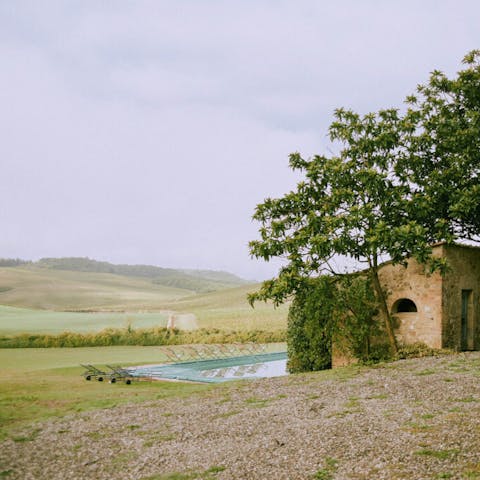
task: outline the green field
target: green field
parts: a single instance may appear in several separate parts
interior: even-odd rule
[[[101,408],[108,408],[119,404],[140,402],[172,396],[182,397],[195,392],[208,391],[214,388],[229,388],[229,386],[160,381],[142,382],[135,382],[131,385],[126,385],[120,382],[113,385],[106,382],[85,381],[81,375],[84,370],[79,364],[91,364],[103,367],[106,363],[123,366],[162,363],[168,361],[161,347],[129,347],[56,348],[42,349],[31,348],[25,349],[0,349],[0,363],[2,367],[0,375],[0,439],[13,434],[16,428],[22,425],[52,417],[56,417],[72,413]],[[273,344],[268,347],[269,352],[285,349],[285,344]]]
[[[109,274],[46,269],[35,267],[17,267],[13,268],[0,268],[0,334],[9,335],[20,333],[43,333],[56,334],[64,331],[81,332],[91,332],[109,328],[121,328],[130,325],[134,328],[144,328],[165,326],[169,311],[195,319],[194,323],[197,328],[217,328],[227,330],[252,330],[256,329],[273,331],[286,328],[287,305],[276,309],[270,304],[258,303],[253,310],[246,300],[247,294],[255,290],[259,285],[245,285],[202,294],[197,294],[189,290],[173,288],[155,284],[149,279]]]
[[[5,306],[0,305],[0,333],[6,335],[12,335],[20,333],[36,333],[57,334],[67,330],[80,333],[95,332],[108,328],[124,328],[128,326],[135,328],[165,327],[167,322],[167,314],[155,312],[135,313],[103,312],[96,313],[68,312],[63,312],[43,310],[37,310]]]
[[[287,305],[275,310],[272,305],[259,304],[252,310],[245,297],[258,286],[247,285],[201,294],[188,290],[157,284],[150,279],[110,274],[48,269],[28,266],[12,268],[0,268],[0,334],[11,335],[25,332],[54,334],[66,331],[85,333],[112,327],[119,328],[130,326],[135,329],[164,326],[170,312],[193,319],[199,328],[217,328],[223,330],[265,330],[276,331],[286,327]],[[111,407],[119,404],[154,400],[168,396],[183,396],[200,391],[230,387],[168,382],[139,382],[129,386],[120,383],[113,385],[82,380],[80,363],[103,365],[107,363],[125,365],[160,363],[166,360],[160,347],[128,347],[0,349],[0,437],[11,436],[23,424],[72,413],[94,409]]]
[[[159,363],[166,360],[159,347],[97,347],[93,348],[32,349],[0,349],[0,363],[2,367],[0,378],[0,439],[5,438],[22,425],[52,417],[99,408],[108,408],[120,404],[147,401],[172,396],[182,396],[212,388],[208,385],[173,382],[135,382],[128,386],[120,382],[114,385],[104,382],[87,382],[81,376],[83,370],[79,363],[97,364],[102,367],[106,363],[125,365]]]
[[[164,302],[172,301],[194,295],[192,291],[155,284],[149,279],[109,274],[46,269],[34,267],[18,267],[14,268],[0,268],[0,304],[27,308],[66,311],[71,310],[106,311],[143,310],[161,310]]]
[[[199,328],[214,328],[240,330],[248,330],[259,329],[272,331],[286,328],[286,323],[288,311],[288,303],[277,308],[270,304],[258,302],[253,309],[248,303],[246,298],[248,293],[254,291],[260,285],[248,285],[206,294],[191,296],[164,304],[164,308],[181,312],[190,312],[196,315]]]

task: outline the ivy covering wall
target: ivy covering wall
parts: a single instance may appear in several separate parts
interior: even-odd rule
[[[377,319],[377,304],[371,283],[366,276],[356,275],[344,275],[340,276],[323,276],[305,281],[296,294],[289,311],[287,337],[288,359],[288,368],[291,373],[331,368],[332,351],[334,344],[336,351],[364,362],[378,360],[389,356],[389,352],[386,335]]]

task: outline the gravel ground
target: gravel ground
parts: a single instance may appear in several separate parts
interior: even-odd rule
[[[21,442],[10,439],[0,444],[0,478],[62,480],[175,478],[179,479],[289,479],[480,479],[480,352],[401,361],[374,368],[348,369],[230,384],[183,400],[167,399],[140,405],[115,407],[41,423],[18,433],[31,440]],[[175,471],[186,475],[167,476]]]

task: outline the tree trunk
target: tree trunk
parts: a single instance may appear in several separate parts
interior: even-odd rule
[[[394,331],[393,323],[386,302],[385,294],[381,286],[378,275],[378,268],[375,261],[374,264],[370,264],[370,272],[373,285],[379,306],[380,310],[380,315],[384,322],[386,330],[388,335],[389,341],[392,350],[395,355],[398,351],[398,347]]]

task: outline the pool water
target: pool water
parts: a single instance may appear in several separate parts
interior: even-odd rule
[[[255,355],[188,362],[165,365],[158,365],[141,367],[137,367],[132,373],[136,376],[146,376],[159,379],[172,379],[214,383],[242,379],[263,378],[281,376],[289,374],[286,369],[287,355],[286,351],[267,354]]]
[[[207,369],[200,372],[202,377],[207,379],[210,378],[235,379],[244,378],[260,378],[281,376],[286,374],[286,359],[282,360],[267,361],[262,363],[257,363],[220,368],[212,369]]]

